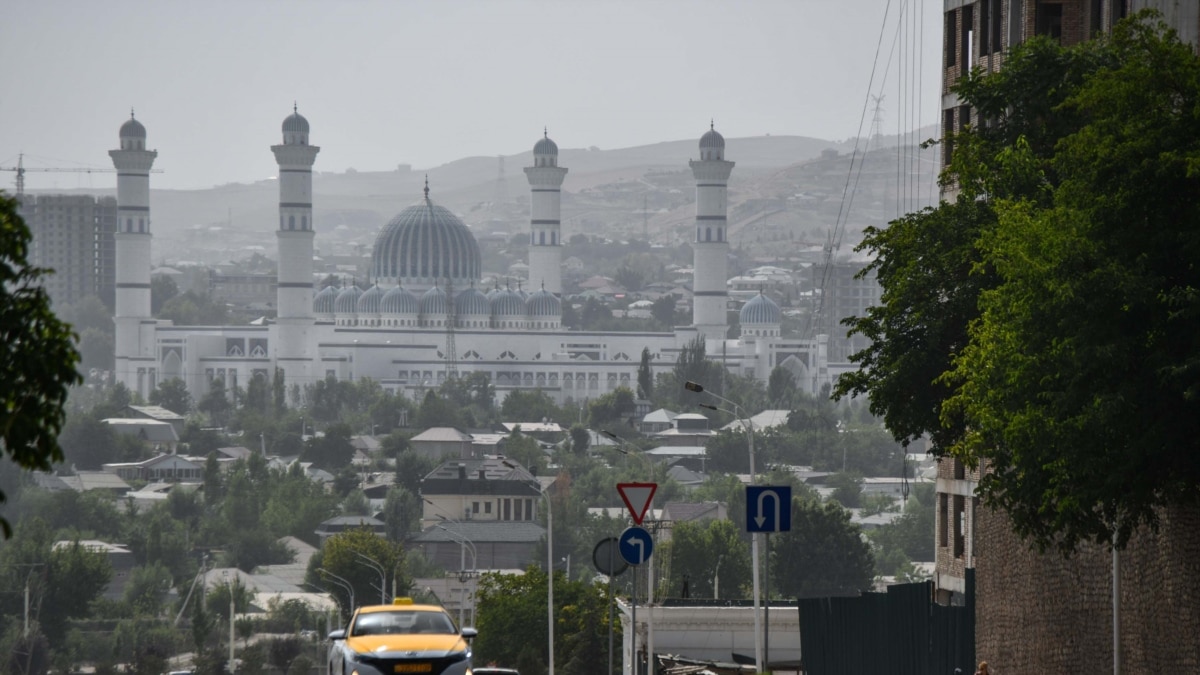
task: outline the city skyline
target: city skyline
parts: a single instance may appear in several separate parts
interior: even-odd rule
[[[0,30],[0,59],[22,65],[0,74],[0,87],[19,94],[0,101],[0,165],[12,166],[21,152],[28,167],[109,167],[106,152],[116,146],[116,130],[132,108],[148,130],[148,146],[162,151],[155,189],[199,189],[232,182],[251,182],[276,175],[266,146],[294,102],[313,123],[313,143],[323,148],[317,171],[388,171],[403,163],[425,170],[463,157],[522,154],[545,126],[564,149],[592,147],[610,149],[694,138],[713,120],[725,136],[800,135],[839,141],[870,130],[871,114],[862,119],[868,93],[883,94],[883,134],[938,122],[939,8],[909,3],[899,32],[899,5],[882,0],[863,0],[853,10],[839,2],[551,3],[515,0],[495,3],[207,3],[203,5],[133,2],[86,4],[53,1],[22,6]],[[27,190],[112,188],[115,180],[99,174],[28,173]],[[0,175],[0,190],[13,191],[11,174]]]

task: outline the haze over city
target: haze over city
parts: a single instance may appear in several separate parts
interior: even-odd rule
[[[868,93],[884,94],[884,134],[935,124],[939,115],[940,7],[906,3],[906,30],[897,32],[899,5],[884,0],[773,2],[512,2],[323,2],[89,3],[50,1],[11,6],[0,30],[0,59],[9,65],[0,76],[6,96],[0,103],[0,166],[12,166],[21,152],[27,167],[111,167],[106,151],[116,146],[116,129],[132,108],[149,129],[149,145],[161,151],[154,189],[194,189],[271,177],[277,169],[267,146],[277,141],[279,121],[294,105],[314,124],[313,143],[322,146],[317,171],[387,171],[408,163],[418,171],[468,156],[513,154],[526,151],[545,126],[564,148],[619,148],[697,137],[712,119],[725,136],[799,135],[839,141],[868,131],[872,115],[862,116]],[[113,178],[101,175],[30,172],[26,189],[112,188]],[[917,64],[887,57],[916,51],[893,45],[924,35]],[[902,98],[913,102],[905,112],[888,103]],[[12,173],[0,177],[10,192]]]

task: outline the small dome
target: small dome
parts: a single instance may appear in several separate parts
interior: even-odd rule
[[[772,300],[761,293],[754,297],[743,306],[740,313],[740,321],[741,325],[762,324],[781,324],[782,314],[777,304]]]
[[[355,284],[341,290],[337,295],[334,302],[334,312],[340,314],[352,314],[356,312],[357,308],[357,301],[363,292]]]
[[[119,131],[119,136],[123,139],[140,139],[145,140],[147,135],[145,127],[138,121],[134,118],[132,110],[130,119],[124,122]]]
[[[558,156],[558,147],[554,141],[548,138],[548,135],[544,134],[543,138],[538,140],[533,149],[533,153],[535,156],[539,155],[548,156]]]
[[[524,301],[519,294],[511,289],[505,289],[498,294],[492,299],[491,306],[493,316],[498,317],[525,317],[525,305]]]
[[[314,303],[313,312],[319,314],[333,314],[335,299],[338,293],[334,286],[325,286],[314,298]]]
[[[725,141],[723,136],[710,126],[710,131],[705,133],[700,139],[699,146],[700,150],[711,149],[725,149]]]
[[[425,317],[443,316],[447,313],[446,298],[446,293],[439,286],[434,286],[424,293],[420,300],[420,313]]]
[[[527,313],[531,318],[540,317],[561,317],[561,301],[552,293],[544,288],[530,295],[526,302]]]
[[[496,286],[486,294],[487,300],[492,301],[503,292],[503,289],[499,288],[499,286]]]
[[[491,315],[491,304],[487,297],[480,291],[473,286],[458,293],[455,298],[455,313],[459,316],[474,315],[487,317]]]
[[[376,284],[371,287],[358,298],[356,305],[356,311],[361,314],[376,314],[380,312],[381,306],[381,300],[385,292]]]
[[[415,295],[403,287],[397,286],[388,290],[383,296],[380,303],[380,312],[387,314],[410,314],[415,315],[419,313],[419,301]]]
[[[282,127],[283,133],[295,133],[308,134],[310,130],[309,123],[305,117],[301,116],[294,105],[294,113],[283,120]]]

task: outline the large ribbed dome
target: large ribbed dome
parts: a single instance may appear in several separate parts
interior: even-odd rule
[[[334,286],[327,286],[314,296],[314,305],[313,312],[319,314],[333,314],[335,299],[338,292]]]
[[[477,242],[465,224],[449,210],[432,202],[428,197],[428,187],[426,187],[426,197],[416,204],[407,208],[391,220],[380,232],[375,243],[372,260],[372,277],[385,284],[422,288],[449,281],[455,287],[465,288],[481,276],[481,256]]]
[[[781,311],[776,303],[766,296],[760,293],[745,304],[742,308],[740,314],[740,322],[743,326],[757,324],[780,324],[782,319]]]
[[[416,315],[419,311],[419,302],[415,295],[403,287],[398,286],[390,289],[383,295],[380,305],[380,312],[387,314],[409,314]]]
[[[130,119],[123,123],[119,131],[120,138],[137,139],[145,140],[147,135],[145,127],[138,121],[134,117],[132,111]]]

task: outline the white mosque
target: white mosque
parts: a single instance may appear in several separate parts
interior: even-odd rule
[[[115,362],[116,379],[145,398],[162,381],[181,377],[194,397],[203,395],[217,377],[229,387],[246,386],[252,377],[270,378],[280,368],[288,388],[325,379],[372,378],[390,392],[411,395],[457,374],[488,373],[499,397],[515,389],[541,389],[560,402],[597,397],[622,386],[634,388],[642,349],[649,348],[655,373],[670,371],[681,349],[699,336],[705,341],[708,355],[733,371],[765,380],[777,364],[790,369],[800,387],[813,393],[830,380],[824,336],[808,340],[780,336],[781,309],[760,293],[740,309],[741,338],[727,339],[727,183],[735,163],[724,159],[725,139],[712,128],[699,139],[699,159],[690,162],[697,188],[693,323],[670,332],[594,332],[567,330],[561,326],[561,187],[568,168],[558,166],[558,146],[546,135],[533,146],[533,166],[525,168],[531,191],[529,274],[534,291],[475,287],[482,275],[480,249],[468,227],[450,211],[432,201],[427,183],[423,197],[394,217],[379,233],[373,250],[370,287],[325,288],[316,293],[313,269],[312,167],[320,148],[309,143],[310,123],[295,110],[282,124],[282,142],[271,147],[279,167],[279,202],[277,320],[264,326],[178,326],[152,317],[150,309],[151,236],[149,206],[149,173],[158,152],[146,150],[146,128],[132,116],[120,128],[120,148],[109,152],[118,173],[118,207]]]

